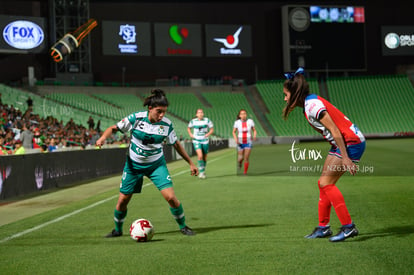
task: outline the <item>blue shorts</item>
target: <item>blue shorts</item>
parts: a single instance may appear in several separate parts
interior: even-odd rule
[[[365,140],[364,142],[358,144],[352,145],[348,145],[347,148],[347,152],[350,159],[355,162],[359,162],[365,150],[366,144]],[[331,155],[338,156],[336,157],[342,158],[341,152],[340,151],[338,147],[334,146],[332,146],[328,154]]]
[[[238,144],[238,151],[240,151],[246,149],[251,149],[252,147],[252,143],[248,143],[244,144]]]

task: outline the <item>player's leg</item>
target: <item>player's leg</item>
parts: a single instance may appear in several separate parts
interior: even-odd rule
[[[116,207],[114,211],[114,217],[115,229],[110,233],[111,237],[114,237],[114,235],[118,235],[121,236],[123,231],[124,230],[122,230],[125,218],[127,214],[127,206],[129,202],[132,197],[132,193],[127,195],[119,192],[119,196],[118,201]]]
[[[336,183],[346,170],[342,163],[341,153],[338,148],[332,147],[324,165],[323,171],[318,183],[320,191],[319,210],[319,226],[312,232],[313,233],[305,237],[325,237],[331,234],[328,223],[329,223],[329,218],[331,205],[333,206],[342,225],[340,232],[336,235],[330,238],[330,241],[336,242],[345,240],[346,238],[353,237],[358,235],[358,231],[350,216],[343,197],[336,185]],[[348,146],[347,151],[348,155],[354,162],[358,162],[362,155],[365,149],[365,142],[360,143],[360,144]],[[325,231],[329,234],[324,234]]]
[[[347,238],[357,236],[359,232],[358,231],[355,225],[352,221],[346,206],[342,195],[334,183],[333,186],[329,185],[329,184],[322,188],[332,202],[332,206],[333,205],[342,225],[341,230],[334,236],[330,238],[330,241],[335,242],[342,241]],[[335,183],[347,170],[342,164],[341,151],[337,148],[331,148],[328,158],[331,164],[331,166],[327,166],[323,171],[322,176],[328,177],[333,174],[335,178]],[[362,156],[365,150],[365,142],[354,145],[347,146],[347,152],[352,161],[358,162]],[[327,180],[323,181],[329,183],[329,179]]]
[[[203,157],[202,149],[200,148],[199,147],[196,151],[198,164],[199,172],[204,172],[204,168]]]
[[[204,178],[205,165],[204,162],[203,157],[202,144],[198,142],[193,142],[193,145],[197,156],[197,160],[199,172],[199,178]]]
[[[238,145],[237,150],[237,158],[238,168],[241,169],[243,163],[244,155],[244,148],[242,146],[244,145]]]
[[[199,178],[205,178],[205,163],[203,159],[203,154],[201,146],[201,143],[199,147],[196,151],[198,164],[199,174]]]
[[[325,227],[329,226],[331,209],[332,208],[332,204],[320,185],[320,181],[318,181],[318,186],[320,194],[319,195],[318,209],[319,227]]]
[[[116,207],[114,211],[114,217],[115,229],[105,237],[115,237],[122,236],[123,232],[122,228],[125,218],[127,214],[127,206],[131,198],[133,193],[140,193],[142,189],[143,178],[143,174],[138,172],[138,170],[134,169],[132,161],[128,159],[125,164],[123,172],[120,190],[118,201]]]
[[[159,190],[164,198],[168,203],[170,207],[170,211],[179,226],[181,232],[186,235],[195,235],[195,233],[186,225],[184,212],[183,207],[181,203],[177,198],[174,191],[173,186],[169,172],[166,165],[164,160],[164,163],[156,168],[149,176],[149,177]]]
[[[170,207],[170,211],[179,226],[181,234],[192,236],[190,235],[195,235],[195,232],[190,228],[186,225],[184,212],[183,207],[181,203],[177,198],[174,191],[173,187],[171,187],[161,190],[161,193],[164,198],[168,203]]]
[[[209,148],[209,145],[207,144],[201,144],[201,150],[202,158],[201,156],[202,168],[202,172],[200,168],[199,172],[200,171],[199,177],[205,179],[206,177],[206,171],[205,173],[207,162],[207,156]]]
[[[180,202],[177,198],[174,191],[173,187],[170,187],[160,190],[161,193],[164,198],[167,202],[169,204],[171,213],[175,219],[181,230],[181,228],[185,227],[185,217],[184,213],[183,208]]]
[[[331,204],[334,208],[337,215],[342,225],[341,231],[335,236],[330,238],[331,241],[341,241],[348,237],[352,237],[358,235],[358,231],[353,223],[345,202],[343,195],[337,187],[336,184],[339,179],[346,171],[342,164],[342,160],[339,156],[335,155],[328,155],[324,165],[323,171],[321,176],[319,182],[321,193],[325,194]]]
[[[314,238],[321,238],[330,236],[332,233],[329,223],[330,219],[330,215],[332,206],[331,202],[328,197],[322,189],[320,185],[320,181],[318,181],[318,185],[320,193],[319,196],[318,209],[318,213],[319,223],[318,225],[311,234],[305,236],[305,238],[313,239]]]
[[[249,159],[251,152],[251,147],[247,147],[249,148],[245,148],[243,157],[244,161],[244,174],[247,174],[247,171],[249,167]]]
[[[318,181],[319,192],[318,213],[319,223],[317,227],[315,228],[311,234],[305,236],[305,238],[313,239],[314,238],[321,238],[326,237],[332,235],[329,224],[331,207],[334,205],[335,210],[337,213],[338,217],[343,215],[350,218],[349,214],[344,203],[343,196],[341,201],[338,197],[338,191],[341,197],[342,196],[335,184],[343,173],[337,169],[332,168],[343,163],[339,158],[328,155],[328,156],[324,164],[322,175]],[[335,205],[332,201],[331,196],[335,201]],[[329,190],[328,194],[324,190]],[[335,208],[336,205],[339,208]],[[342,207],[345,206],[345,209]],[[339,211],[344,210],[346,211]]]
[[[123,228],[124,221],[127,214],[127,206],[132,197],[133,193],[140,193],[142,188],[143,175],[135,173],[128,169],[124,169],[118,201],[116,207],[114,211],[114,218],[115,228],[105,237],[115,237],[122,236],[123,232],[122,228]]]

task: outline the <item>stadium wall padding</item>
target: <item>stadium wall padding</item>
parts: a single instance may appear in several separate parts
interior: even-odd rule
[[[118,174],[121,176],[126,157],[127,148],[116,148],[114,149],[88,150],[82,150],[59,152],[4,156],[0,157],[0,201],[31,194],[41,194],[46,190],[51,190],[98,179],[104,177]],[[165,145],[164,152],[167,162],[178,159],[177,155],[173,147]],[[210,151],[228,148],[228,140],[220,140],[220,142],[214,141],[210,142]],[[191,143],[187,143],[183,145],[190,155],[194,155],[193,148]]]

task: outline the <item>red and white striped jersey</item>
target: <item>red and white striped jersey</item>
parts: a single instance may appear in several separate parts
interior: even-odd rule
[[[330,116],[340,131],[345,141],[346,145],[358,144],[365,141],[365,137],[357,127],[357,126],[350,121],[346,116],[327,100],[315,94],[312,94],[306,97],[304,107],[304,113],[310,125],[323,135],[325,139],[331,143],[331,144],[336,146],[335,140],[330,132],[320,121],[320,116],[323,111],[327,111]]]
[[[248,119],[245,121],[241,121],[243,120],[239,119],[235,121],[233,128],[236,128],[238,133],[238,137],[239,143],[243,144],[252,143],[252,129],[255,125],[253,120],[252,119]]]

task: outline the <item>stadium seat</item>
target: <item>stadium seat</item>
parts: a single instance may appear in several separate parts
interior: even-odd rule
[[[288,120],[284,121],[282,114],[282,111],[285,105],[283,98],[283,84],[284,80],[271,80],[267,81],[261,81],[255,84],[269,111],[266,115],[271,124],[278,136],[313,136],[317,135],[314,130],[310,128],[300,109],[296,108],[290,114]],[[312,93],[320,94],[317,80],[312,79],[308,81],[310,85],[310,89]]]
[[[397,132],[404,132],[413,131],[414,117],[412,110],[414,103],[414,89],[408,77],[404,75],[398,75],[394,76],[378,76],[338,78],[333,78],[326,81],[331,102],[344,112],[350,119],[355,122],[364,134],[385,134],[392,135]]]

